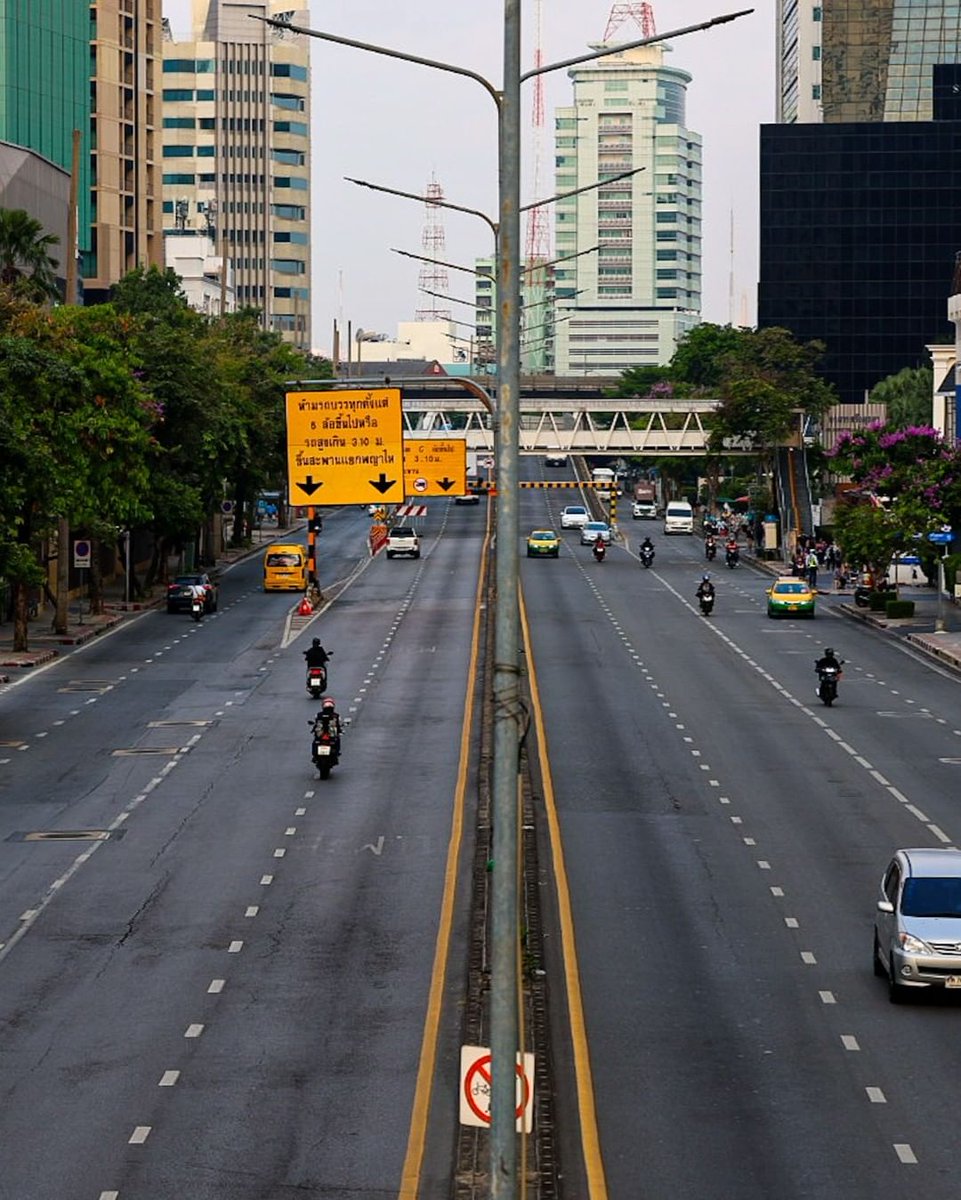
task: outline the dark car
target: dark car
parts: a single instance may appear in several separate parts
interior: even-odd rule
[[[218,585],[206,572],[179,575],[168,584],[166,604],[168,613],[190,612],[191,586],[199,585],[205,588],[205,612],[216,612],[218,605]]]

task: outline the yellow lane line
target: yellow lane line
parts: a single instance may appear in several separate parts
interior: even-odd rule
[[[473,627],[460,743],[459,760],[444,881],[444,887],[411,1119],[398,1200],[417,1200],[437,1054],[441,1011],[453,920],[457,872],[463,833],[464,813],[474,709],[474,698],[479,652],[481,614],[484,608],[483,593],[490,540],[490,509],[489,507],[475,600]]]
[[[526,607],[521,591],[520,613],[529,679],[545,808],[548,822],[561,933],[565,980],[569,1010],[581,1139],[590,1200],[607,1200],[607,1188],[600,1148],[590,1058],[584,1016],[570,896],[547,747],[547,741]]]

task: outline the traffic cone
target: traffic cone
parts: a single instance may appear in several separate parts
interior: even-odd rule
[[[309,600],[305,596],[300,603],[297,611],[298,615],[305,616],[313,614],[313,608]]]

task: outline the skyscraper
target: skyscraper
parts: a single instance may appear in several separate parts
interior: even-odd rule
[[[933,118],[932,66],[961,62],[961,5],[955,0],[778,0],[777,45],[778,79],[777,122],[816,122],[927,121]]]
[[[159,148],[155,79],[161,42],[160,0],[98,0],[90,5],[51,0],[30,0],[30,4],[0,0],[0,138],[35,151],[69,171],[72,163],[72,131],[81,132],[78,238],[87,301],[106,299],[111,286],[133,267],[162,261],[161,226],[155,171]]]
[[[600,187],[556,203],[555,236],[557,257],[579,255],[554,267],[555,369],[557,374],[618,374],[628,367],[669,362],[678,340],[699,322],[701,295],[701,138],[685,125],[686,89],[692,75],[664,63],[669,47],[654,45],[627,50],[569,69],[574,87],[574,105],[555,110],[556,193],[563,193],[607,179]],[[640,172],[628,178],[615,177],[640,167]]]
[[[194,0],[192,37],[187,41],[167,40],[164,46],[163,131],[164,232],[210,236],[232,264],[237,303],[261,311],[264,325],[305,350],[309,348],[311,323],[310,260],[310,105],[307,40],[251,18],[284,15],[294,24],[309,25],[307,12],[290,10],[289,0]]]

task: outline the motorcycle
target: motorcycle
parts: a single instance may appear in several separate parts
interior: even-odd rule
[[[199,597],[192,597],[190,605],[190,610],[193,621],[201,622],[204,612],[204,600]]]
[[[640,551],[640,562],[644,568],[650,568],[653,563],[655,555],[655,551],[651,548],[642,548]]]
[[[713,541],[705,542],[705,556],[708,561],[713,561],[716,554],[716,545]]]
[[[713,609],[715,598],[715,593],[712,591],[700,593],[699,598],[701,612],[705,616],[710,616]]]
[[[315,699],[319,699],[323,694],[326,689],[327,683],[327,674],[326,667],[320,666],[308,666],[306,676],[306,689],[309,695]]]
[[[328,779],[331,771],[339,763],[341,748],[341,736],[333,727],[331,719],[326,717],[320,717],[308,723],[313,733],[311,759],[318,771],[320,779],[324,780]]]
[[[824,666],[816,669],[818,677],[818,685],[815,693],[825,706],[830,707],[838,695],[838,684],[841,674],[840,667]]]
[[[739,549],[735,548],[728,548],[726,552],[726,566],[730,569],[736,568],[739,564]]]
[[[599,537],[593,544],[592,552],[595,560],[599,563],[604,560],[606,553],[606,543]]]

